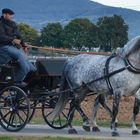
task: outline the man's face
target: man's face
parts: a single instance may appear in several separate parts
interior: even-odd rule
[[[13,17],[14,16],[8,13],[5,13],[4,15],[3,13],[4,19],[11,21]]]

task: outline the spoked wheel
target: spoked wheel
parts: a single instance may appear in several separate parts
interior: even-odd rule
[[[55,129],[61,129],[67,127],[68,123],[68,118],[67,118],[69,110],[69,104],[67,105],[66,106],[61,114],[53,120],[52,119],[50,116],[53,111],[58,100],[58,96],[54,96],[56,97],[50,97],[50,99],[47,99],[45,102],[42,106],[42,114],[44,119],[49,126]]]
[[[14,132],[18,131],[25,127],[25,126],[28,122],[30,114],[30,106],[29,101],[27,97],[25,92],[21,89],[15,86],[10,86],[4,89],[0,92],[0,123],[3,128],[9,131]]]

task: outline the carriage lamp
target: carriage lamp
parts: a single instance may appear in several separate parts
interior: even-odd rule
[[[13,79],[12,78],[11,76],[6,76],[5,81],[9,81]]]

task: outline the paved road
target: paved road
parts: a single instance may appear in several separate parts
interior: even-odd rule
[[[109,139],[126,140],[138,140],[140,139],[140,135],[131,135],[131,129],[125,128],[119,128],[120,136],[121,137],[115,137],[115,138],[113,137],[112,139],[111,134],[111,130],[108,128],[101,128],[101,132],[96,133],[94,132],[86,132],[80,127],[75,127],[78,132],[78,134],[74,135],[68,134],[67,128],[62,130],[56,130],[51,128],[46,125],[27,125],[24,129],[18,132],[14,133],[12,132],[8,132],[4,130],[0,127],[0,135],[13,136],[13,135],[18,136],[53,136],[70,137],[77,137],[94,138]]]

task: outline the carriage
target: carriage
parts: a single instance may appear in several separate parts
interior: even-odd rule
[[[88,118],[84,113],[80,106],[81,101],[86,97],[84,96],[96,94],[106,96],[112,93],[113,99],[113,111],[110,111],[112,119],[111,126],[113,130],[112,132],[112,136],[118,136],[117,126],[115,123],[118,112],[119,104],[121,96],[125,95],[126,96],[134,95],[135,99],[132,122],[133,124],[133,129],[132,133],[138,134],[139,132],[137,128],[135,123],[136,117],[139,111],[140,101],[140,64],[140,46],[140,36],[137,36],[126,44],[117,54],[109,56],[97,55],[98,56],[86,55],[80,55],[68,60],[64,68],[64,65],[67,58],[62,58],[40,59],[35,62],[35,64],[38,70],[38,76],[37,76],[31,80],[31,86],[19,84],[13,82],[15,72],[15,67],[13,63],[9,65],[0,65],[0,121],[1,126],[5,129],[9,131],[18,131],[22,129],[31,119],[36,109],[41,108],[44,119],[48,125],[54,128],[59,129],[68,126],[70,133],[76,133],[75,129],[73,129],[71,123],[76,109],[79,112],[83,119],[83,128],[88,131],[90,131],[90,126]],[[87,93],[92,92],[92,94]],[[69,106],[66,105],[67,102]]]
[[[0,125],[5,129],[9,131],[14,132],[18,131],[24,128],[26,124],[30,122],[33,116],[36,109],[40,109],[42,110],[42,114],[45,121],[49,126],[56,129],[60,129],[66,127],[67,125],[67,114],[69,109],[68,107],[56,118],[52,120],[51,121],[50,115],[54,108],[57,101],[59,97],[59,93],[58,90],[60,85],[60,81],[64,64],[67,59],[66,57],[44,57],[46,58],[41,58],[35,59],[34,64],[36,65],[37,69],[37,73],[35,77],[30,77],[30,83],[26,85],[21,83],[15,83],[13,79],[16,72],[17,62],[13,60],[5,64],[0,64]]]

